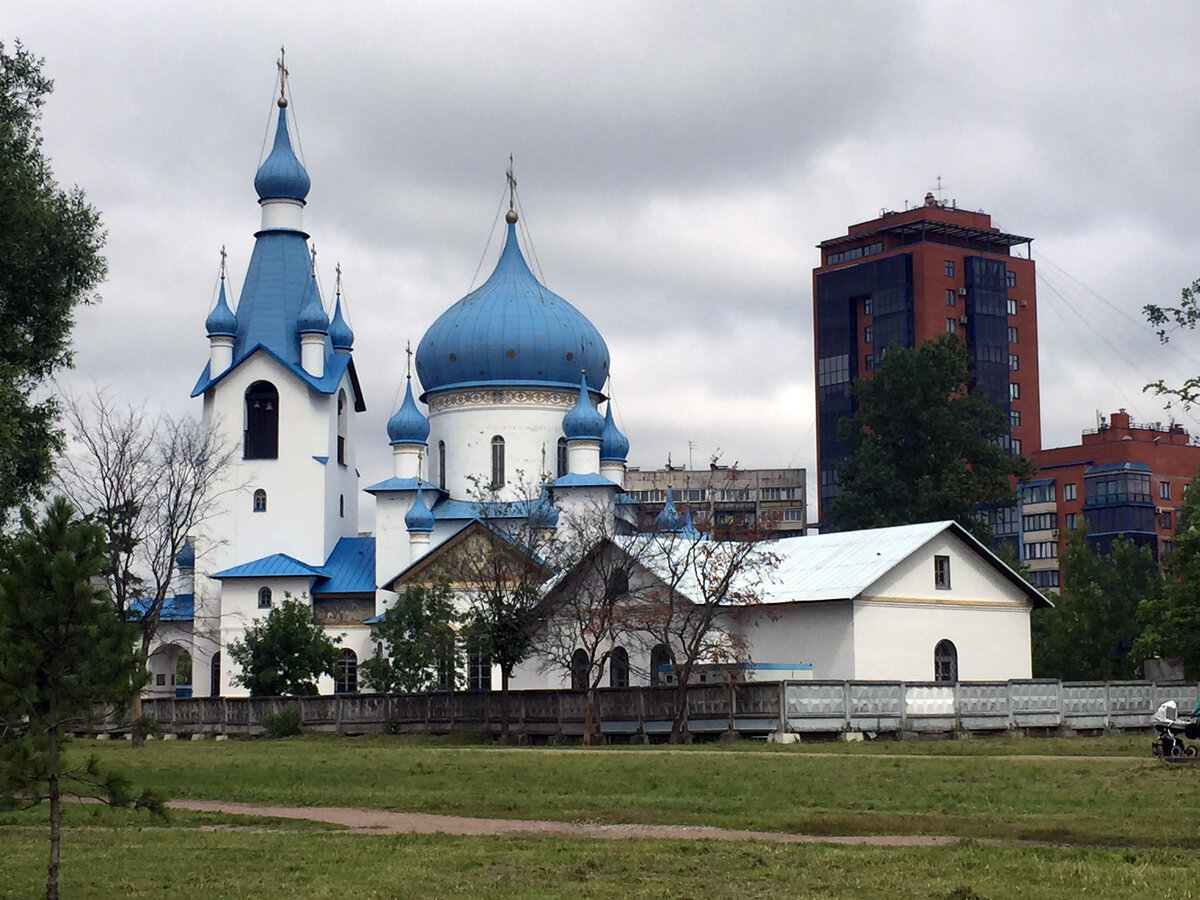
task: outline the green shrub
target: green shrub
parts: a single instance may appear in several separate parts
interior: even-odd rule
[[[261,720],[268,738],[276,739],[302,734],[300,711],[296,706],[288,706],[264,715]]]

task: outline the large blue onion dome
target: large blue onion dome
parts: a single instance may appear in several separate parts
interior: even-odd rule
[[[411,379],[406,384],[405,397],[399,409],[392,415],[387,424],[387,433],[391,444],[424,444],[427,440],[430,430],[428,419],[416,406],[411,389]]]
[[[509,222],[505,246],[494,270],[485,283],[446,310],[423,336],[416,354],[416,369],[426,392],[459,386],[532,384],[571,387],[578,383],[578,372],[585,369],[592,389],[599,391],[608,377],[609,355],[606,344],[594,325],[567,301],[544,287],[532,274],[520,250],[513,221]]]
[[[254,180],[254,185],[260,200],[275,199],[292,199],[304,202],[311,187],[310,177],[292,149],[288,132],[286,116],[286,102],[280,100],[276,134],[271,152],[259,167]]]
[[[224,336],[235,337],[237,333],[237,320],[236,316],[228,304],[225,291],[225,279],[221,277],[218,299],[213,309],[205,320],[205,324],[208,336]]]
[[[317,333],[324,334],[328,332],[330,324],[328,316],[320,300],[316,285],[315,278],[310,278],[307,288],[304,304],[300,311],[297,322],[297,329],[299,333]]]
[[[354,339],[354,333],[347,322],[343,315],[341,294],[338,292],[335,304],[334,315],[329,327],[328,332],[334,349],[348,351],[352,350]]]
[[[655,529],[660,532],[678,532],[681,527],[681,519],[675,506],[671,487],[669,485],[664,505],[655,520]]]
[[[568,440],[581,439],[600,439],[606,422],[592,403],[585,373],[580,379],[579,394],[576,403],[563,417],[562,430]]]
[[[628,456],[629,446],[629,441],[619,430],[615,424],[611,399],[607,406],[604,426],[600,440],[600,460],[605,461],[616,461],[625,462]]]
[[[404,519],[406,527],[409,532],[428,533],[432,532],[435,524],[435,517],[424,501],[420,480],[418,479],[417,495],[412,507],[406,514]]]

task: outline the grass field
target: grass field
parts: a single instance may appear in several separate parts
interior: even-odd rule
[[[152,742],[139,752],[122,743],[74,743],[69,752],[77,758],[91,750],[135,781],[171,796],[302,805],[337,805],[517,818],[711,825],[820,834],[949,834],[967,839],[950,846],[905,848],[666,840],[362,835],[309,825],[175,812],[169,827],[129,812],[69,811],[64,847],[63,896],[313,897],[354,896],[809,897],[1068,897],[1200,897],[1200,841],[1194,813],[1200,793],[1200,769],[1150,760],[1147,738],[1044,739],[771,747],[714,745],[668,752],[631,748],[608,752],[456,746],[426,739],[306,737],[281,741]],[[37,896],[43,880],[46,848],[43,810],[0,817],[0,896]],[[1037,840],[1074,846],[987,846],[970,839]]]

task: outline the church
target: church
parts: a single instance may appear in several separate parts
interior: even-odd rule
[[[281,83],[273,145],[253,178],[262,217],[236,306],[227,292],[223,262],[217,297],[204,323],[210,352],[191,394],[202,400],[204,420],[238,451],[224,474],[214,513],[197,530],[178,564],[186,585],[165,611],[157,649],[151,658],[152,693],[168,692],[179,656],[191,654],[193,697],[245,695],[225,650],[286,596],[308,599],[316,622],[341,639],[338,671],[320,682],[321,693],[355,692],[358,664],[375,652],[369,621],[387,608],[407,571],[481,518],[481,484],[508,515],[551,529],[580,509],[608,509],[618,532],[627,516],[622,499],[630,441],[618,430],[605,394],[611,360],[604,339],[584,314],[536,280],[519,245],[511,188],[505,243],[488,279],[441,314],[425,332],[409,365],[403,400],[387,422],[386,435],[358,436],[354,419],[366,409],[354,358],[354,340],[339,280],[331,303],[318,290],[315,257],[303,219],[311,178],[292,148],[285,77]],[[827,574],[879,546],[896,551],[839,584],[844,591],[802,596],[783,586],[772,595],[781,612],[754,623],[760,679],[775,666],[791,677],[900,677],[934,680],[938,645],[980,647],[988,662],[961,666],[978,678],[1029,677],[1029,613],[1041,596],[956,525],[940,523],[927,531],[862,538],[854,546],[827,540],[824,555],[804,552],[827,536],[785,540],[787,572],[807,570],[820,558]],[[387,439],[392,449],[392,472],[360,484],[357,441]],[[564,686],[570,673],[546,673],[530,662],[519,671],[513,687]],[[909,653],[888,654],[886,635],[898,629],[921,638]],[[359,500],[364,491],[375,499],[375,534],[360,533]],[[935,570],[954,556],[959,589],[936,583]],[[672,513],[669,527],[686,539],[699,539],[687,516]],[[906,664],[853,661],[868,649]],[[866,596],[872,585],[907,594]],[[491,674],[485,671],[471,686],[487,688]],[[641,667],[654,681],[654,662]]]

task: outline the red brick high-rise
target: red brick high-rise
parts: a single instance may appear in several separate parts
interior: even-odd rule
[[[821,523],[825,525],[829,503],[837,492],[833,471],[846,452],[837,439],[837,422],[853,413],[851,386],[855,378],[869,374],[888,345],[911,347],[947,332],[959,333],[966,345],[973,373],[984,393],[1004,408],[1009,419],[1013,451],[1031,456],[1041,448],[1035,270],[1029,251],[1032,238],[1003,232],[992,226],[990,216],[937,201],[930,193],[922,206],[900,212],[885,212],[878,218],[849,227],[847,234],[820,242],[822,264],[813,271],[814,323],[817,391],[818,495]],[[1013,246],[1026,245],[1025,257],[1011,255]]]

